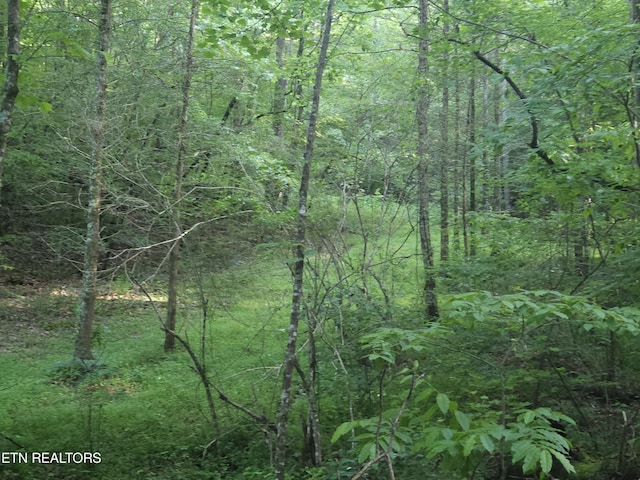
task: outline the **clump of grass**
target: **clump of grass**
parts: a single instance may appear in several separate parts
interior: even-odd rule
[[[51,383],[67,385],[76,385],[85,380],[97,380],[107,378],[117,374],[119,372],[112,367],[107,366],[105,363],[99,360],[90,360],[72,359],[66,361],[56,362],[50,370],[48,374]]]

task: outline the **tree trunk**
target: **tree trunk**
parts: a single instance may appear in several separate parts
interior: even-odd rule
[[[294,116],[294,131],[297,131],[303,123],[304,108],[303,93],[303,85],[299,73],[294,80],[293,91],[295,106],[293,110]],[[296,54],[297,61],[300,63],[303,57],[305,44],[303,35],[298,41],[298,44]],[[301,143],[297,139],[299,135],[294,135],[293,147],[295,147]]]
[[[469,103],[467,124],[468,126],[468,145],[467,149],[468,163],[468,205],[467,212],[475,212],[477,208],[476,183],[476,165],[475,154],[470,151],[476,140],[476,81],[474,72],[470,80],[469,91]],[[476,242],[474,229],[469,227],[467,218],[465,222],[465,228],[468,247],[468,256],[476,256]]]
[[[446,262],[449,257],[449,186],[448,171],[451,156],[449,154],[450,145],[449,138],[449,104],[450,96],[448,84],[448,80],[449,71],[448,66],[450,59],[447,50],[443,54],[443,79],[442,96],[441,119],[441,143],[440,166],[440,207],[441,212],[440,225],[440,258],[441,262]],[[445,19],[443,30],[444,37],[448,38],[449,25]],[[443,10],[447,13],[449,6],[448,0],[444,0],[443,5]]]
[[[435,276],[433,272],[434,264],[434,255],[430,233],[429,208],[429,168],[428,147],[429,137],[428,124],[429,94],[428,81],[429,67],[428,60],[429,42],[427,38],[428,5],[426,0],[419,0],[419,27],[421,36],[418,51],[418,79],[419,85],[416,109],[417,135],[418,133],[417,145],[419,194],[418,205],[420,245],[424,272],[424,283],[423,292],[427,319],[434,319],[438,317],[438,305],[435,291],[436,285]]]
[[[632,106],[631,104],[633,133],[635,144],[635,159],[636,163],[640,168],[640,79],[640,56],[637,49],[640,48],[640,40],[639,45],[634,52],[631,65],[631,76],[633,84],[632,93]],[[631,0],[631,4],[630,17],[631,23],[635,25],[640,24],[640,0]]]
[[[97,80],[96,107],[94,123],[91,129],[93,153],[90,166],[88,196],[89,196],[86,222],[87,226],[85,244],[83,274],[79,308],[79,325],[74,354],[75,358],[83,360],[93,359],[92,348],[93,327],[95,314],[95,302],[97,294],[97,272],[101,249],[100,229],[102,190],[102,173],[107,81],[107,63],[106,54],[109,48],[111,24],[111,0],[102,0],[99,27],[99,44],[97,58]]]
[[[286,91],[288,87],[288,79],[284,76],[285,60],[285,52],[286,40],[280,36],[276,41],[276,59],[279,70],[279,76],[275,84],[273,106],[273,123],[274,135],[279,138],[282,139],[284,135],[283,124],[283,115],[286,109]]]
[[[15,101],[19,91],[18,86],[19,66],[18,61],[18,57],[20,49],[20,23],[19,0],[8,0],[7,29],[7,47],[6,76],[2,101],[0,109],[0,196],[2,191],[2,185],[4,164],[6,153],[6,149]]]
[[[454,118],[454,141],[453,150],[454,154],[453,167],[453,193],[452,197],[453,201],[453,213],[454,217],[453,228],[453,246],[456,251],[460,253],[460,227],[462,212],[462,207],[464,196],[462,193],[462,173],[463,169],[461,163],[463,156],[461,145],[461,114],[462,110],[461,103],[461,82],[459,70],[457,68],[454,74],[455,78],[454,87],[454,109],[455,113]],[[454,45],[454,51],[457,55],[457,50]],[[456,24],[455,28],[456,32],[459,30]]]
[[[308,412],[308,420],[309,446],[311,462],[313,466],[320,466],[322,463],[322,457],[320,427],[319,413],[318,408],[316,390],[318,382],[318,374],[317,351],[315,339],[315,332],[317,325],[314,313],[308,316],[309,342],[309,380],[307,388]]]
[[[589,263],[588,240],[588,234],[586,225],[583,222],[573,233],[573,242],[574,254],[575,270],[576,274],[582,277],[586,277],[588,275],[590,268]]]
[[[299,208],[298,212],[296,244],[294,251],[295,261],[292,267],[293,279],[293,293],[287,346],[283,366],[283,376],[279,409],[277,419],[277,432],[275,456],[275,480],[284,480],[286,467],[288,430],[288,420],[291,404],[291,389],[293,372],[297,363],[296,350],[299,320],[301,314],[303,299],[303,278],[305,259],[306,223],[308,204],[307,200],[309,187],[311,162],[313,156],[323,74],[327,58],[331,29],[334,4],[335,0],[329,0],[327,8],[316,72],[311,109],[309,119],[299,193]]]
[[[504,180],[508,177],[510,166],[510,156],[509,145],[505,143],[502,147],[500,154],[499,162],[501,190],[502,210],[508,212],[512,211],[512,206],[511,185]],[[506,123],[508,111],[505,105],[507,93],[507,83],[506,81],[495,87],[498,89],[498,97],[497,106],[498,110],[497,119],[497,124],[502,126]]]
[[[168,284],[167,317],[165,325],[165,336],[164,347],[165,351],[173,350],[175,346],[175,337],[174,333],[176,326],[179,271],[179,249],[183,233],[181,223],[181,210],[180,203],[182,199],[182,181],[184,174],[184,165],[187,147],[186,143],[191,85],[194,68],[194,60],[193,55],[195,31],[195,23],[197,18],[200,0],[192,0],[191,6],[190,21],[185,62],[185,73],[182,94],[182,105],[178,131],[178,156],[176,164],[176,175],[174,195],[173,219],[175,226],[175,241],[171,248],[169,256],[169,277]]]

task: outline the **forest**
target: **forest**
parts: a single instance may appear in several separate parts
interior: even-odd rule
[[[0,480],[169,479],[382,480],[639,479],[640,471],[640,0],[0,0],[0,445]]]

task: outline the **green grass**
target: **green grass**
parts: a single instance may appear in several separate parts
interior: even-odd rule
[[[219,428],[214,430],[209,419],[203,388],[184,349],[169,354],[162,352],[163,336],[157,314],[144,296],[125,291],[124,283],[120,282],[98,304],[97,313],[101,323],[100,340],[94,352],[103,369],[79,382],[65,382],[55,367],[71,359],[74,336],[75,290],[68,286],[65,295],[53,290],[36,293],[16,289],[6,292],[0,300],[0,332],[3,338],[0,368],[0,433],[23,446],[24,451],[4,437],[0,437],[0,451],[57,452],[100,451],[102,462],[98,465],[0,465],[0,479],[22,478],[109,479],[217,478],[213,472],[230,472],[219,478],[232,478],[230,460],[220,461],[222,454],[230,448],[258,457],[257,463],[268,464],[268,454],[258,429],[238,411],[216,400]],[[241,266],[203,277],[203,291],[209,305],[206,349],[210,380],[232,398],[258,413],[272,416],[276,406],[278,369],[286,340],[289,293],[288,272],[283,264],[258,261],[252,265]],[[194,351],[199,352],[202,311],[195,285],[186,283],[180,306],[181,335],[193,342]],[[202,458],[203,447],[219,436],[226,440],[210,448],[208,457]],[[157,293],[157,309],[163,315],[162,295]]]

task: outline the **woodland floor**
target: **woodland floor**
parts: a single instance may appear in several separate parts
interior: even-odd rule
[[[148,456],[147,465],[140,467],[140,478],[164,478],[153,473],[167,468],[165,462],[179,463],[173,455],[182,455],[186,470],[202,468],[202,446],[210,440],[203,426],[201,392],[196,376],[184,373],[189,371],[186,356],[168,358],[158,354],[161,333],[152,304],[144,294],[125,282],[105,282],[98,300],[98,318],[109,331],[109,361],[114,360],[120,370],[114,377],[101,383],[104,431],[90,435],[100,440],[113,459],[104,466],[120,473],[142,463],[141,458]],[[27,419],[9,420],[0,409],[0,434],[13,440],[43,449],[52,449],[60,424],[55,418],[39,419],[37,414],[46,411],[58,415],[70,408],[86,408],[86,395],[75,390],[53,392],[46,370],[56,362],[71,358],[76,325],[76,309],[80,278],[71,268],[57,264],[54,260],[43,261],[41,255],[13,258],[9,249],[6,262],[15,268],[0,272],[0,353],[4,366],[0,371],[0,391],[20,416],[35,414],[31,424]],[[583,452],[609,450],[609,458],[596,460],[577,450],[575,461],[583,465],[583,472],[607,465],[606,471],[613,471],[617,462],[632,469],[621,473],[616,478],[628,480],[637,479],[639,459],[627,458],[623,461],[615,454],[619,444],[621,455],[630,455],[635,449],[622,448],[625,442],[636,443],[635,431],[629,426],[640,411],[640,396],[627,392],[624,399],[615,398],[616,392],[596,388],[573,392],[574,402],[582,406],[588,419],[575,418],[583,430]],[[256,368],[266,370],[281,361],[276,347],[269,353],[269,345],[284,345],[284,335],[273,325],[264,337],[268,340],[266,354],[264,348],[256,354],[262,363]],[[180,388],[185,391],[181,401],[189,406],[173,418],[167,404],[168,400],[157,393],[168,388]],[[245,467],[245,473],[234,477],[230,472],[226,478],[254,478],[247,474],[251,466],[250,457],[265,454],[246,451],[233,468]],[[168,442],[186,428],[192,438],[186,438],[167,459],[165,454]],[[133,441],[115,447],[110,444],[121,435],[117,429],[130,429]],[[94,478],[86,472],[58,477],[54,471],[39,471],[38,475],[46,474],[48,478]],[[75,441],[86,436],[86,432],[63,431],[59,434]],[[151,432],[150,425],[159,418],[177,425],[163,425],[160,431]],[[27,473],[4,476],[0,468],[0,479],[36,478]],[[0,438],[1,452],[15,447]],[[257,348],[254,341],[240,345],[246,351]],[[237,361],[237,344],[228,358]],[[234,282],[248,293],[252,286]],[[250,430],[255,427],[244,421],[241,428]],[[156,304],[162,305],[161,297],[151,295]],[[24,395],[33,395],[18,409]],[[125,452],[131,455],[130,464],[125,463]],[[599,475],[579,478],[607,479]],[[257,330],[265,330],[263,325],[252,325]],[[105,473],[96,478],[112,479]],[[116,419],[125,416],[126,422]]]

